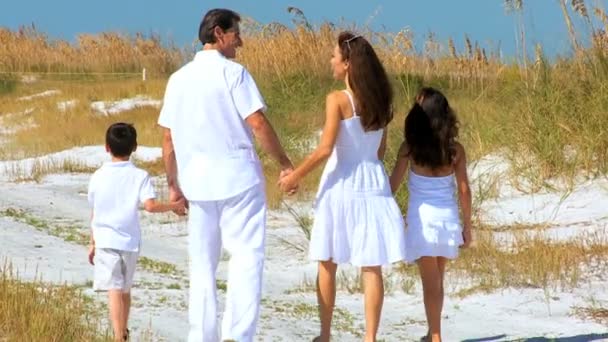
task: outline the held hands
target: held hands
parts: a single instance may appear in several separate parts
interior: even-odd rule
[[[175,204],[179,207],[173,210],[174,213],[179,216],[185,216],[187,213],[187,209],[189,208],[188,203],[179,187],[169,186],[169,199],[170,203]]]
[[[279,176],[279,180],[277,184],[281,190],[285,192],[289,195],[294,195],[297,191],[299,186],[296,178],[293,173],[293,168],[286,168],[281,171]]]
[[[173,202],[171,202],[171,204],[176,206],[176,209],[173,210],[174,213],[180,216],[183,216],[187,214],[187,203],[184,197],[180,197],[180,198]]]

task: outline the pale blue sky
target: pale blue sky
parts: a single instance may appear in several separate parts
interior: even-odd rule
[[[208,0],[204,1],[186,0],[175,1],[157,0],[109,0],[101,1],[79,0],[14,0],[2,5],[0,13],[0,26],[16,29],[21,25],[35,24],[38,29],[53,38],[72,40],[79,33],[92,33],[104,31],[137,32],[159,34],[164,41],[171,40],[181,47],[195,41],[200,20],[206,10],[217,7],[229,8],[263,23],[275,21],[289,24],[292,18],[285,8],[292,6],[299,7],[314,24],[327,20],[336,23],[341,21],[363,25],[367,23],[376,30],[397,31],[407,26],[413,31],[418,45],[429,31],[434,32],[439,40],[444,42],[452,35],[461,51],[465,33],[488,49],[495,49],[499,44],[505,56],[513,56],[516,51],[516,16],[507,14],[502,0],[343,0],[293,0],[289,1],[273,0]],[[525,2],[524,15],[529,46],[540,41],[549,55],[569,54],[569,44],[565,26],[557,0],[529,0]],[[587,0],[587,6],[599,5],[606,9],[608,0]],[[585,27],[577,15],[573,15],[582,33]]]

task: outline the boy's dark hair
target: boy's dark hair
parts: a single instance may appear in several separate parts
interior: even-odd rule
[[[109,147],[111,154],[116,157],[128,157],[137,148],[137,132],[133,125],[121,122],[112,124],[106,131],[106,143]]]
[[[410,158],[418,165],[434,169],[452,164],[456,151],[456,139],[458,135],[458,121],[456,116],[444,95],[434,88],[427,87],[422,89],[416,97],[415,103],[406,117],[405,122],[404,133],[409,152]]]
[[[207,43],[216,43],[216,39],[214,32],[215,27],[218,27],[225,31],[234,27],[240,22],[241,18],[236,12],[228,9],[212,9],[206,13],[199,26],[199,39],[203,45]]]
[[[342,58],[350,63],[350,67],[348,73],[348,81],[354,95],[358,111],[365,131],[377,130],[386,127],[393,117],[392,107],[393,93],[388,77],[384,68],[373,48],[369,42],[361,36],[346,31],[340,33],[338,39],[338,44]]]

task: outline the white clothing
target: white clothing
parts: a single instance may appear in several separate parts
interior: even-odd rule
[[[365,131],[356,112],[350,93],[346,92],[353,108],[353,117],[341,121],[338,134],[333,151],[328,160],[322,175],[316,199],[313,229],[312,228],[309,255],[312,260],[331,260],[337,264],[349,262],[356,266],[375,266],[384,265],[403,260],[405,256],[404,223],[400,210],[392,195],[388,179],[382,161],[377,158],[384,130]]]
[[[176,156],[179,184],[186,198],[191,201],[206,201],[230,198],[263,181],[263,173],[254,145],[251,130],[244,120],[258,110],[265,111],[266,107],[255,83],[248,71],[241,65],[225,58],[217,50],[205,50],[197,53],[194,60],[182,67],[170,77],[166,89],[163,106],[158,121],[159,125],[170,129]]]
[[[427,177],[418,175],[410,170],[408,183],[409,191],[409,199],[407,215],[406,248],[406,261],[412,262],[423,256],[442,257],[453,259],[458,256],[459,246],[463,244],[462,232],[459,215],[459,210],[456,198],[456,187],[453,175],[442,177]]]
[[[216,271],[221,252],[222,243],[230,255],[228,274],[226,303],[221,332],[222,340],[233,340],[241,342],[251,342],[254,338],[259,312],[263,268],[266,210],[266,202],[264,194],[264,184],[262,183],[231,198],[219,201],[190,201],[188,226],[189,234],[190,277],[189,300],[189,315],[190,327],[188,342],[219,342],[217,310]]]
[[[107,248],[135,252],[139,251],[141,236],[138,213],[139,204],[156,197],[150,178],[147,172],[134,166],[129,160],[122,162],[107,162],[91,176],[88,191],[88,201],[93,210],[93,218],[91,223],[96,248]]]
[[[139,253],[106,248],[96,248],[94,259],[94,280],[93,287],[95,291],[120,290],[125,293],[129,293],[133,283],[133,278]]]
[[[229,266],[227,302],[222,325],[222,338],[245,342],[254,340],[261,293],[266,208],[264,182],[261,164],[256,153],[251,130],[245,120],[257,111],[265,111],[266,107],[253,79],[243,66],[227,59],[215,50],[199,51],[193,60],[172,75],[167,85],[163,107],[157,123],[170,129],[177,163],[179,185],[190,205],[188,226],[189,231],[190,278],[189,319],[190,323],[189,342],[218,341],[219,333],[217,324],[216,271],[222,245],[229,251],[231,258]]]

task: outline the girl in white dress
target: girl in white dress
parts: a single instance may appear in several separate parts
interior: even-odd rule
[[[392,195],[388,178],[382,162],[386,141],[386,127],[392,118],[392,91],[385,71],[373,49],[366,39],[343,31],[339,36],[331,61],[334,77],[345,82],[346,90],[331,92],[326,98],[326,120],[319,146],[291,173],[280,179],[279,184],[283,191],[293,191],[303,176],[327,160],[315,202],[314,223],[311,234],[309,253],[311,259],[319,262],[318,275],[318,299],[320,310],[321,332],[315,341],[329,342],[332,316],[335,300],[337,264],[350,263],[361,268],[364,291],[366,326],[365,341],[375,341],[380,319],[384,295],[381,266],[403,260],[405,256],[405,241],[404,222],[397,204]]]
[[[440,321],[444,295],[443,283],[446,261],[457,257],[459,247],[468,247],[471,242],[471,194],[467,175],[465,149],[456,140],[458,133],[458,121],[447,100],[440,92],[432,88],[423,88],[416,98],[416,102],[405,119],[405,140],[401,146],[397,162],[390,178],[392,192],[397,192],[406,172],[409,168],[409,199],[406,223],[406,261],[418,263],[423,286],[425,308],[429,330],[425,340],[430,341],[441,341]],[[462,211],[462,228],[456,194],[457,192]]]

